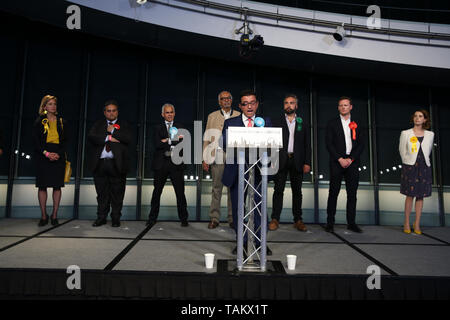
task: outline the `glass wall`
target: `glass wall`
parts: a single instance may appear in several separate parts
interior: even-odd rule
[[[401,164],[398,148],[398,139],[401,131],[410,127],[409,117],[416,108],[432,108],[435,121],[433,128],[443,147],[450,138],[450,109],[445,88],[431,88],[398,84],[316,74],[265,66],[243,61],[235,62],[161,51],[49,28],[45,33],[36,30],[25,36],[0,31],[0,40],[5,44],[0,54],[0,62],[4,76],[0,80],[0,89],[5,107],[0,109],[0,119],[3,153],[0,157],[0,218],[5,216],[8,177],[13,178],[11,208],[11,217],[39,217],[33,157],[32,126],[38,115],[39,103],[45,94],[58,96],[58,111],[67,120],[68,156],[74,170],[72,180],[63,190],[60,217],[71,218],[77,208],[81,219],[95,219],[97,202],[92,175],[87,165],[91,150],[87,138],[89,130],[97,120],[104,119],[103,111],[105,100],[114,99],[119,103],[119,117],[128,121],[133,129],[133,141],[129,148],[130,162],[122,219],[147,219],[153,188],[152,160],[154,151],[154,127],[162,121],[161,108],[164,103],[173,103],[176,109],[176,121],[182,123],[191,135],[191,161],[185,168],[186,195],[190,220],[209,220],[209,208],[211,200],[211,185],[210,172],[204,172],[199,164],[194,163],[194,147],[202,144],[202,135],[194,136],[194,122],[199,120],[204,131],[208,115],[218,109],[217,95],[224,90],[230,91],[234,97],[233,108],[238,109],[240,90],[254,89],[260,97],[259,114],[274,119],[283,117],[283,100],[286,93],[295,93],[299,99],[298,115],[310,123],[313,116],[318,120],[311,127],[312,140],[317,139],[317,168],[313,168],[319,180],[318,207],[314,205],[315,191],[311,173],[303,176],[303,206],[305,223],[314,223],[314,212],[319,212],[319,222],[325,223],[329,181],[329,157],[325,143],[326,123],[338,115],[337,104],[340,96],[350,96],[353,101],[352,117],[365,134],[366,146],[361,158],[357,208],[357,222],[361,224],[375,224],[374,180],[371,175],[373,164],[378,167],[380,222],[389,225],[402,225],[404,196],[399,193]],[[446,164],[450,161],[449,153],[443,149],[433,154],[433,195],[425,201],[423,224],[432,226],[439,225],[440,203],[447,216],[446,223],[450,225],[450,170]],[[168,180],[161,199],[160,220],[178,220],[175,197],[171,184]],[[290,185],[286,184],[281,222],[292,222]],[[346,192],[343,184],[338,201],[337,223],[345,223]],[[267,214],[271,214],[273,184],[269,182]],[[374,134],[370,127],[376,128],[376,154],[371,156],[371,138]],[[226,220],[226,195],[222,199],[222,220]],[[80,178],[79,199],[76,187],[75,177]],[[50,209],[52,201],[50,192],[48,203]],[[373,119],[369,117],[369,106],[372,110]],[[75,171],[79,163],[81,171]],[[443,188],[439,189],[441,179]]]
[[[380,185],[379,199],[380,207],[380,224],[389,225],[403,225],[404,215],[404,202],[405,196],[401,195],[399,186],[400,180],[402,162],[399,154],[399,139],[401,131],[413,127],[409,120],[415,110],[422,108],[429,110],[429,96],[428,89],[425,88],[387,83],[379,84],[374,87],[375,103],[377,130],[377,147],[378,151],[377,158],[379,171],[377,172]],[[423,225],[439,225],[438,195],[437,190],[434,186],[431,198],[425,198],[421,221]]]
[[[371,164],[369,157],[369,134],[368,126],[369,122],[368,111],[368,86],[367,82],[363,81],[334,77],[326,78],[325,77],[314,80],[314,86],[317,91],[317,129],[318,135],[317,139],[318,157],[319,197],[319,221],[325,224],[327,215],[328,186],[330,177],[329,158],[325,140],[327,123],[332,119],[339,117],[338,106],[338,99],[343,96],[351,97],[353,108],[351,112],[351,120],[356,122],[359,128],[361,128],[364,135],[365,147],[361,157],[359,170],[361,174],[359,178],[360,182],[357,195],[357,211],[356,222],[363,224],[370,224],[374,223],[374,200],[373,189],[370,176]],[[336,223],[346,223],[346,205],[347,199],[345,187],[345,182],[343,181],[340,193],[338,199],[336,214]]]

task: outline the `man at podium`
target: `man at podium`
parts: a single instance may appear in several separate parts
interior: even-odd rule
[[[256,114],[259,104],[256,93],[250,90],[243,90],[240,95],[240,101],[239,106],[243,115],[225,120],[222,134],[223,140],[223,147],[226,148],[226,139],[227,129],[230,127],[251,127],[255,126],[255,122]],[[239,166],[237,160],[237,155],[235,151],[234,156],[234,160],[230,164],[228,159],[223,173],[222,182],[225,186],[230,187],[231,198],[232,202],[232,211],[234,228],[237,234],[238,226],[238,187]],[[259,231],[255,233],[259,239],[261,236],[260,228],[261,222],[261,218],[257,210],[255,210],[254,219],[254,229]],[[261,174],[257,168],[255,171],[255,185],[258,185],[261,180]],[[270,118],[264,118],[266,128],[272,126]],[[255,192],[254,199],[256,204],[261,201],[261,197]],[[247,248],[247,232],[243,238],[244,248]],[[255,241],[255,246],[259,247],[260,243],[256,238]],[[267,255],[272,255],[271,251],[267,246]],[[231,253],[236,254],[237,248],[235,247]],[[248,154],[246,151],[246,164],[248,164]],[[261,194],[261,186],[256,190]]]

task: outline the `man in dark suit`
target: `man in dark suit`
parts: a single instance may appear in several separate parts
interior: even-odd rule
[[[304,173],[310,172],[311,166],[311,155],[310,132],[305,120],[297,116],[296,111],[298,107],[298,100],[295,94],[287,94],[284,100],[284,116],[277,121],[274,125],[282,128],[283,138],[283,147],[280,151],[279,156],[279,169],[274,178],[274,186],[272,218],[268,229],[273,231],[278,228],[283,201],[283,195],[288,173],[289,174],[291,183],[292,195],[292,210],[294,221],[294,227],[300,231],[308,231],[302,220],[302,192],[301,187]]]
[[[333,232],[334,228],[337,199],[340,191],[342,178],[346,179],[345,180],[347,195],[347,208],[346,206],[348,230],[360,233],[363,231],[356,225],[355,219],[356,213],[356,197],[359,180],[359,172],[358,168],[361,154],[364,148],[364,141],[363,132],[357,122],[351,118],[352,102],[349,97],[341,97],[338,102],[339,117],[333,119],[328,122],[326,130],[326,146],[330,156],[330,180],[329,193],[327,207],[327,219],[326,232]]]
[[[259,105],[257,98],[255,93],[249,90],[241,91],[239,106],[242,112],[241,116],[236,117],[225,120],[222,133],[223,141],[223,146],[226,151],[226,135],[229,127],[251,127],[255,126],[254,122],[256,117],[255,115]],[[230,191],[232,202],[232,210],[234,230],[237,232],[238,214],[238,178],[239,174],[238,172],[239,166],[237,162],[237,155],[235,151],[235,157],[233,163],[229,163],[227,158],[222,179],[222,182],[225,186],[230,187]],[[254,220],[254,230],[259,230],[261,223],[261,218],[255,209]],[[255,169],[255,176],[254,185],[258,185],[261,180],[261,175],[258,169]],[[265,127],[273,127],[269,118],[264,118],[265,123]],[[255,203],[260,203],[261,198],[255,191],[254,198]],[[244,248],[247,248],[247,232],[244,237]],[[267,256],[272,254],[271,250],[267,246]],[[236,254],[237,248],[233,248],[232,254]],[[259,247],[259,242],[255,239],[255,245]],[[259,238],[260,236],[260,230],[256,233]],[[258,192],[261,193],[261,187],[259,187]],[[248,155],[247,155],[246,163],[248,164]]]
[[[181,124],[174,121],[175,113],[175,109],[173,105],[167,103],[162,106],[162,112],[163,122],[155,126],[154,131],[154,144],[156,149],[153,157],[152,168],[154,171],[154,188],[151,201],[151,208],[147,225],[153,226],[156,222],[159,213],[160,203],[160,199],[163,189],[168,177],[170,177],[175,193],[177,201],[178,214],[182,227],[188,227],[188,219],[187,202],[185,197],[184,180],[183,172],[184,170],[184,163],[176,164],[172,161],[173,152],[172,151],[177,144],[181,142],[184,136],[171,133],[175,128],[184,128]]]
[[[105,103],[104,112],[105,118],[96,122],[89,132],[88,137],[92,147],[92,151],[89,156],[89,166],[93,174],[97,197],[98,206],[97,209],[97,219],[92,226],[97,227],[106,224],[106,219],[111,208],[112,227],[120,227],[120,220],[126,183],[126,177],[129,167],[129,148],[132,138],[132,132],[131,128],[126,121],[118,120],[119,108],[117,101],[109,100]]]

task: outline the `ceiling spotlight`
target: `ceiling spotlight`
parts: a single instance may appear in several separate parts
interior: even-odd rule
[[[247,19],[248,12],[248,8],[244,8],[244,22],[242,27],[235,30],[235,34],[242,34],[240,38],[239,45],[239,52],[240,56],[246,58],[251,57],[251,55],[260,49],[264,45],[264,41],[262,35],[256,35],[252,37],[253,33],[249,26],[249,23]]]
[[[136,3],[141,5],[146,3],[148,1],[146,0],[136,0]]]
[[[337,27],[334,33],[333,34],[334,39],[337,41],[342,41],[345,37],[346,35],[344,27],[344,23],[342,23],[342,25]]]

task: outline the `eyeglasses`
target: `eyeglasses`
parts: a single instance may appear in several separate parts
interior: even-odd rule
[[[232,97],[221,97],[220,100],[232,100]]]
[[[257,102],[255,99],[254,101],[241,103],[240,105],[244,107],[247,107],[248,105],[255,106]]]

